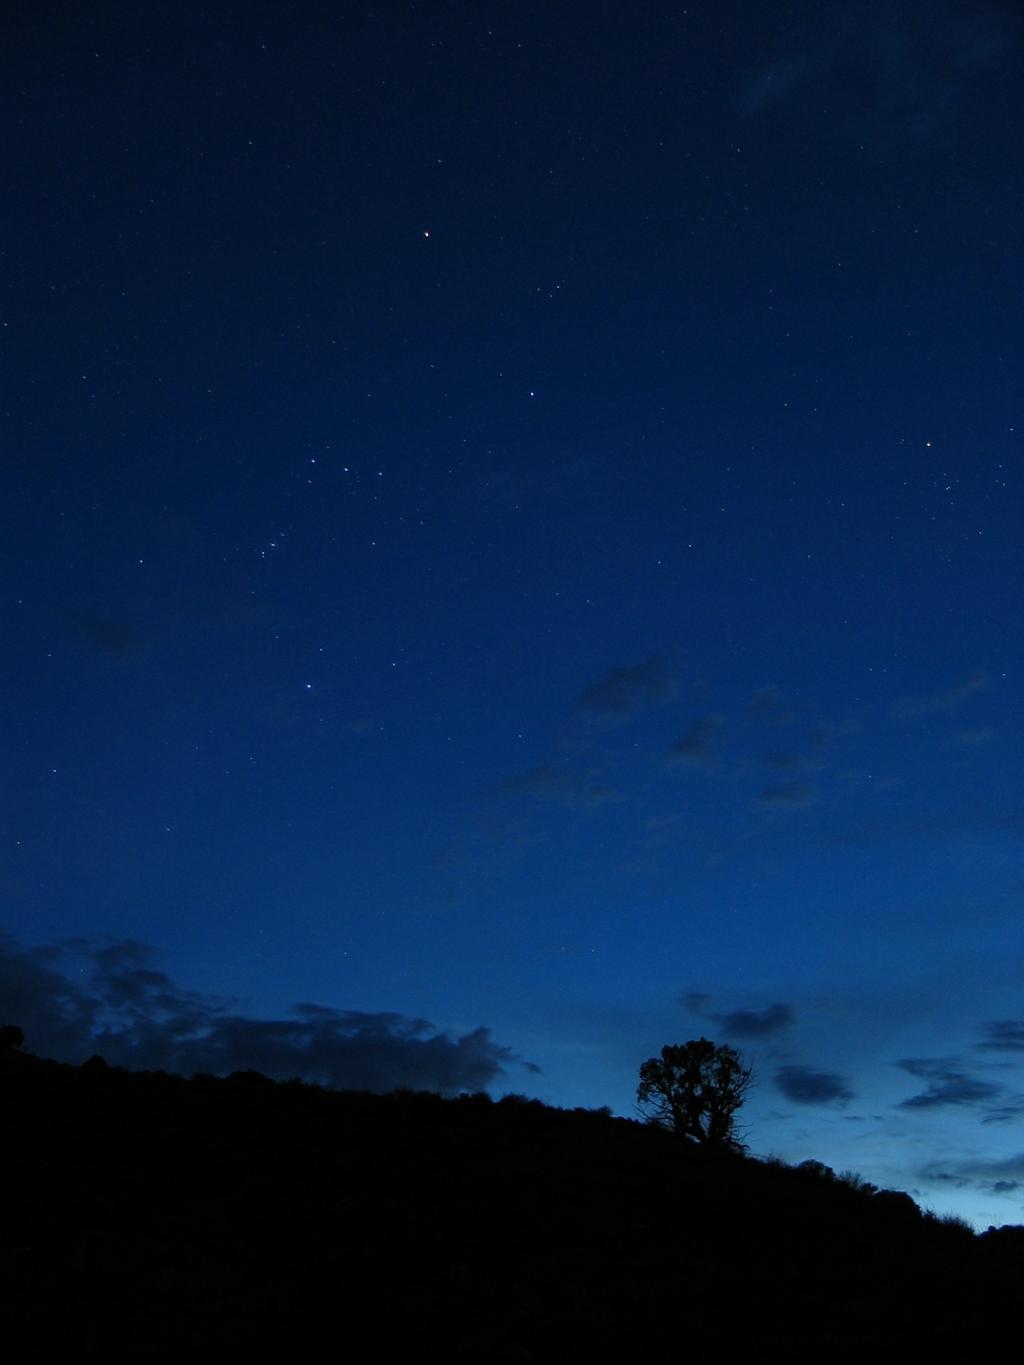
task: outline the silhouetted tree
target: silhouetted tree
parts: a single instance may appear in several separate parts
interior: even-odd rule
[[[24,1034],[20,1027],[9,1024],[0,1026],[0,1053],[20,1048],[24,1042]]]
[[[640,1113],[649,1122],[708,1147],[740,1149],[744,1146],[736,1136],[735,1116],[752,1081],[752,1072],[734,1049],[702,1038],[679,1045],[665,1045],[659,1058],[651,1058],[641,1066],[637,1100]]]

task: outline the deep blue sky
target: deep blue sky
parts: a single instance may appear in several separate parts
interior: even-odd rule
[[[1002,4],[472,4],[49,5],[5,7],[0,90],[5,136],[2,316],[3,845],[0,1004],[37,1051],[191,1069],[243,1065],[348,1083],[524,1091],[555,1103],[632,1108],[639,1064],[664,1044],[703,1034],[741,1048],[759,1077],[744,1115],[753,1151],[828,1161],[985,1224],[1024,1221],[1024,953],[1021,848],[1021,21]]]

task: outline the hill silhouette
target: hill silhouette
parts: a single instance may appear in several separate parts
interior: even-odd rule
[[[661,1130],[602,1111],[556,1109],[518,1096],[344,1093],[244,1072],[223,1079],[116,1070],[97,1057],[77,1068],[12,1049],[0,1056],[4,1191],[0,1254],[4,1334],[12,1362],[60,1348],[78,1361],[343,1359],[346,1351],[398,1354],[398,1359],[515,1362],[645,1357],[657,1351],[725,1357],[753,1348],[835,1360],[977,1356],[997,1340],[1024,1267],[1024,1228],[1007,1227],[977,1237],[965,1225],[923,1214],[908,1196],[837,1178],[818,1162],[795,1168],[733,1154],[709,1154]]]

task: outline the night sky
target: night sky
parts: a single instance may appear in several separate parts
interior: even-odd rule
[[[1021,553],[1022,23],[1013,6],[981,3],[374,3],[68,5],[15,0],[2,17],[2,827],[0,1009],[40,1054],[184,1070],[256,1069],[345,1085],[510,1091],[632,1115],[640,1063],[666,1044],[704,1035],[742,1050],[758,1080],[740,1117],[754,1153],[822,1160],[984,1225],[1024,1221],[1024,935],[1022,931]]]

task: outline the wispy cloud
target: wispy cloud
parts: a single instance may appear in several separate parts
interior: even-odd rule
[[[692,990],[684,993],[680,998],[679,1003],[690,1012],[700,1015],[705,1014],[713,999],[712,995],[706,992]]]
[[[889,713],[896,719],[908,719],[953,712],[972,696],[988,687],[988,677],[982,672],[976,672],[940,691],[927,696],[901,699],[893,703]]]
[[[786,751],[769,751],[758,754],[757,759],[763,766],[776,771],[787,771],[803,766],[807,760],[798,754]]]
[[[933,1109],[954,1106],[977,1106],[988,1104],[1003,1092],[1004,1086],[968,1074],[960,1062],[952,1058],[935,1058],[931,1059],[904,1059],[895,1064],[911,1075],[926,1082],[926,1089],[902,1101],[900,1107],[910,1109]]]
[[[749,116],[763,116],[813,100],[830,110],[831,118],[823,123],[865,143],[927,143],[936,133],[955,122],[974,83],[990,74],[1013,44],[1014,24],[1007,9],[994,4],[956,5],[949,0],[937,0],[929,6],[892,5],[881,0],[864,0],[856,6],[823,4],[799,32],[788,26],[774,54],[748,76],[740,93],[740,107]]]
[[[787,726],[793,722],[795,716],[782,691],[776,684],[757,688],[751,695],[746,708],[747,713],[751,720],[758,724],[779,728]]]
[[[141,637],[136,627],[127,621],[119,620],[87,610],[78,610],[69,614],[69,619],[79,636],[99,652],[115,656],[125,656],[135,651],[139,646]]]
[[[554,763],[541,763],[501,781],[494,789],[496,794],[511,797],[521,797],[534,801],[558,804],[568,809],[588,809],[621,799],[613,789],[600,781],[593,773],[577,771],[567,766]]]
[[[614,667],[599,678],[582,693],[575,705],[576,712],[614,719],[627,719],[643,707],[669,701],[674,694],[674,682],[666,660],[655,657],[635,665]]]
[[[675,695],[675,682],[668,661],[658,656],[636,664],[613,667],[599,677],[569,706],[558,737],[546,756],[526,769],[501,779],[488,789],[490,795],[560,806],[569,810],[588,810],[623,799],[621,794],[603,778],[615,732],[645,709],[666,703]]]
[[[917,1171],[917,1178],[926,1183],[952,1185],[958,1188],[973,1187],[998,1195],[1014,1195],[1024,1191],[1024,1152],[1007,1157],[994,1159],[970,1158],[954,1162],[938,1160],[929,1163]]]
[[[773,784],[760,790],[756,799],[763,806],[786,809],[802,809],[812,804],[816,795],[815,787],[802,782],[793,781]]]
[[[985,1039],[976,1045],[978,1050],[989,1051],[1024,1052],[1024,1019],[1005,1019],[991,1022],[985,1026],[987,1035]]]
[[[717,737],[724,724],[724,717],[719,715],[709,715],[695,720],[688,730],[670,744],[666,752],[666,761],[671,765],[688,765],[708,768],[714,766],[718,759],[717,746]]]
[[[960,748],[971,748],[986,744],[994,737],[994,730],[988,726],[977,726],[960,730],[951,737],[950,743]]]

